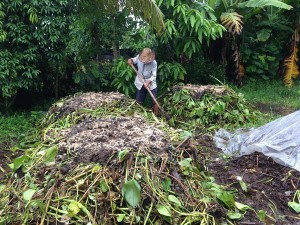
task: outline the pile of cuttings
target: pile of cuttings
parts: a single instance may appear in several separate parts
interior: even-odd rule
[[[83,162],[85,163],[94,162],[102,164],[107,164],[110,159],[121,150],[136,152],[140,151],[141,153],[145,154],[147,153],[155,157],[160,155],[171,146],[167,139],[167,137],[165,133],[154,126],[147,123],[144,118],[137,116],[132,117],[106,118],[88,118],[73,127],[63,130],[55,135],[61,138],[58,144],[60,155],[64,155],[64,159],[69,152],[75,155],[76,162]]]
[[[67,97],[67,98],[55,103],[49,110],[50,114],[54,113],[56,114],[56,118],[61,118],[70,114],[74,112],[80,112],[80,110],[85,109],[95,110],[106,105],[111,105],[121,103],[129,99],[123,94],[116,92],[100,92],[96,93],[92,92],[88,92],[86,93],[81,93],[71,97]]]
[[[179,91],[183,89],[188,90],[193,98],[194,99],[200,99],[206,94],[211,94],[219,96],[223,96],[229,93],[229,88],[228,90],[225,86],[209,85],[201,85],[203,86],[195,85],[188,84],[186,85],[180,85],[174,86],[172,90],[173,92],[174,93]]]
[[[4,185],[0,185],[0,223],[9,224],[113,224],[121,223],[126,224],[217,224],[212,214],[223,209],[217,201],[217,196],[226,195],[222,187],[214,183],[214,179],[205,175],[204,171],[197,167],[195,156],[196,149],[180,148],[183,140],[178,140],[178,147],[170,147],[166,134],[153,125],[147,123],[144,119],[135,116],[131,118],[126,117],[118,118],[87,118],[71,128],[66,128],[59,130],[50,124],[44,137],[44,141],[40,144],[36,142],[19,157],[12,162],[12,167],[16,173],[11,177],[11,181]]]
[[[171,120],[169,121],[171,125],[178,125],[185,128],[187,125],[189,129],[197,127],[205,127],[214,130],[221,126],[223,127],[230,126],[237,126],[239,127],[245,123],[254,122],[257,118],[257,113],[243,97],[243,95],[238,93],[226,86],[216,86],[210,85],[206,86],[188,85],[183,86],[177,86],[172,89],[172,92],[165,96],[163,106],[164,109],[169,112],[172,116]]]

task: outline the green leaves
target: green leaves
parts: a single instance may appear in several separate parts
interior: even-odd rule
[[[21,156],[13,160],[13,161],[10,165],[9,163],[9,167],[15,172],[18,169],[25,164],[25,163],[29,158],[28,156],[24,155]]]
[[[217,195],[217,198],[223,203],[224,203],[225,206],[229,208],[233,208],[235,206],[235,202],[234,197],[233,195],[227,192],[224,191],[222,192],[221,193]]]
[[[288,206],[292,208],[296,213],[300,213],[300,190],[297,190],[295,193],[293,200],[294,201],[288,202]]]
[[[122,190],[122,195],[130,206],[135,207],[140,203],[141,199],[141,188],[137,181],[135,180],[130,180],[132,181],[128,181],[123,185]]]
[[[56,156],[57,156],[58,152],[58,148],[57,146],[53,146],[49,148],[46,151],[45,157],[45,161],[43,161],[47,164],[50,163],[54,161]]]
[[[31,200],[33,196],[36,192],[37,191],[33,189],[29,189],[27,190],[23,193],[23,197],[26,202],[27,200],[27,202]]]
[[[177,197],[173,195],[169,195],[168,198],[169,201],[175,203],[175,205],[179,206],[180,208],[182,205],[180,201]]]
[[[127,63],[124,58],[120,58],[114,61],[114,63],[113,67],[111,71],[111,75],[114,79],[112,83],[117,89],[121,91],[127,95],[133,94],[135,91],[134,80],[135,74],[134,76],[134,71]]]
[[[292,208],[296,213],[300,213],[300,203],[292,202],[288,202],[288,206]]]
[[[248,0],[250,1],[246,1],[242,3],[237,4],[242,8],[247,7],[253,8],[257,7],[258,8],[262,8],[267,6],[271,6],[275,7],[289,10],[293,8],[293,7],[279,0]]]
[[[158,204],[157,209],[159,213],[160,214],[167,217],[171,217],[172,215],[171,216],[171,212],[169,208],[169,207],[161,205],[159,205]]]
[[[193,54],[200,51],[203,40],[204,39],[209,43],[211,39],[215,40],[216,38],[221,37],[225,29],[222,25],[217,23],[217,19],[215,15],[214,11],[208,4],[204,3],[200,4],[194,3],[185,3],[179,2],[173,6],[173,4],[168,4],[169,1],[166,1],[165,5],[169,8],[173,10],[173,14],[166,19],[166,31],[161,38],[164,43],[172,41],[172,42],[177,44],[173,45],[178,56],[182,53],[184,53],[190,58]]]
[[[186,71],[184,67],[180,64],[175,62],[171,63],[168,63],[164,62],[160,64],[159,63],[158,70],[159,75],[158,78],[157,78],[160,83],[160,87],[163,89],[166,89],[172,86],[172,85],[181,81],[184,80],[184,79],[186,75]]]

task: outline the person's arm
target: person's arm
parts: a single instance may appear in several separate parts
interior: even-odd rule
[[[137,56],[133,58],[129,58],[127,62],[128,64],[132,66],[133,64],[137,64],[138,58],[138,56]]]
[[[149,86],[149,85],[152,81],[156,80],[157,74],[157,64],[155,60],[154,63],[154,68],[153,66],[151,73],[152,71],[151,77],[146,81],[146,85]]]

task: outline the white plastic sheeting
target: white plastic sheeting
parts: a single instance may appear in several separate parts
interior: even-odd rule
[[[290,167],[300,172],[300,110],[293,113],[275,120],[265,125],[255,129],[239,129],[234,133],[230,133],[223,129],[216,132],[214,139],[217,147],[222,149],[224,153],[235,156],[248,155],[255,152],[259,152],[273,159],[278,163],[285,166]]]

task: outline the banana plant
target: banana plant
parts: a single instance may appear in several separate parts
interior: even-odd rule
[[[293,86],[293,80],[297,78],[299,76],[298,59],[299,42],[300,30],[300,4],[299,0],[286,0],[285,2],[293,6],[293,10],[286,16],[290,17],[293,21],[293,26],[294,32],[292,37],[291,40],[289,48],[289,54],[284,60],[284,77],[283,75],[285,85],[289,87]]]
[[[289,56],[284,60],[285,72],[284,77],[284,81],[286,85],[286,86],[291,87],[293,84],[293,79],[296,79],[299,75],[299,69],[297,64],[299,59],[298,58],[298,54],[299,36],[299,28],[298,26],[295,30],[292,40],[291,48],[291,52]]]
[[[227,33],[224,35],[223,48],[221,57],[223,62],[227,62],[233,69],[232,73],[233,75],[233,79],[237,84],[241,85],[244,75],[244,68],[240,51],[240,45],[238,41],[243,30],[243,25],[246,19],[260,12],[263,8],[270,7],[274,7],[289,10],[293,7],[279,0],[227,0],[207,0],[209,6],[213,8],[216,12],[217,17],[219,18],[223,26],[227,29]],[[227,49],[231,49],[230,55],[230,59],[227,59],[226,55]]]

